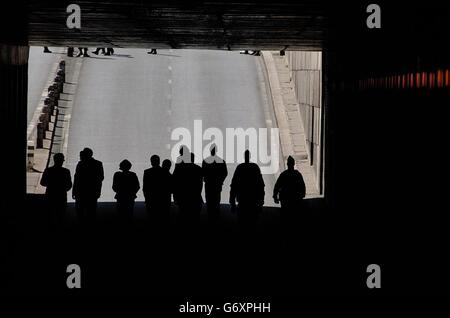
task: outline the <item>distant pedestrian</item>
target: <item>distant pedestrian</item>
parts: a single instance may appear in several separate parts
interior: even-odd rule
[[[80,153],[80,160],[77,165],[74,180],[74,184],[72,194],[76,202],[76,209],[78,218],[81,224],[92,223],[94,222],[96,216],[97,200],[100,198],[101,194],[102,183],[104,179],[104,173],[103,166],[101,162],[93,158],[93,151],[89,148],[85,148]]]
[[[190,151],[188,147],[184,145],[182,145],[179,150],[179,156],[177,157],[175,165],[175,170],[178,164],[191,163],[191,158]]]
[[[162,168],[169,172],[170,172],[170,171],[172,164],[171,160],[167,159],[163,160],[162,164]]]
[[[119,168],[121,170],[116,172],[113,177],[113,183],[112,188],[115,193],[115,198],[117,201],[117,209],[120,219],[128,224],[132,222],[136,195],[140,187],[139,181],[137,176],[134,172],[130,171],[132,166],[131,162],[125,159],[120,163]]]
[[[90,57],[88,53],[86,52],[88,52],[88,48],[86,47],[82,48],[84,47],[79,47],[79,52],[77,56],[78,57]]]
[[[53,156],[54,165],[45,169],[41,179],[40,184],[46,188],[45,194],[50,214],[50,224],[58,226],[60,225],[66,210],[67,202],[67,193],[72,187],[72,183],[70,171],[62,166],[65,160],[63,153],[58,153]]]

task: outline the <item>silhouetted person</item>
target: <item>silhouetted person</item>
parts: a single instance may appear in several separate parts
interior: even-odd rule
[[[230,204],[232,209],[235,210],[236,199],[238,203],[238,220],[241,226],[247,227],[256,224],[258,216],[264,203],[264,189],[265,185],[263,179],[259,166],[255,163],[250,162],[250,153],[247,149],[244,154],[245,162],[238,165],[234,173],[231,184],[230,195]]]
[[[47,46],[44,46],[44,50],[43,53],[52,53]]]
[[[79,47],[79,52],[77,56],[78,57],[82,56],[85,57],[90,57],[87,52],[88,52],[88,48],[86,47],[82,48],[84,47]]]
[[[107,49],[106,47],[106,51],[105,55],[108,56],[113,55],[114,53],[114,49],[110,47],[108,47]]]
[[[67,56],[69,57],[73,57],[74,52],[74,48],[72,47],[68,47],[67,50]]]
[[[112,188],[115,193],[115,198],[117,201],[117,210],[120,218],[127,223],[131,223],[133,216],[134,206],[137,195],[136,195],[140,187],[139,181],[137,175],[133,172],[130,171],[132,165],[129,161],[125,159],[120,163],[119,168],[122,171],[117,171],[114,175]]]
[[[151,49],[151,51],[147,53],[150,54],[155,54],[156,55],[157,54],[157,50],[155,49]]]
[[[95,51],[92,52],[93,54],[98,55],[100,52],[100,50],[103,55],[109,56],[113,54],[114,54],[114,49],[110,47],[106,48],[102,47],[97,47]]]
[[[145,198],[146,208],[149,216],[158,222],[169,222],[169,217],[172,194],[172,176],[169,170],[160,166],[160,157],[157,155],[152,155],[150,159],[152,167],[144,171],[143,182],[143,193]]]
[[[177,165],[185,163],[191,163],[191,155],[190,151],[188,147],[183,145],[183,146],[180,147],[179,151],[179,155],[176,160],[175,167],[176,170]]]
[[[93,158],[93,151],[89,148],[85,148],[80,153],[80,160],[77,165],[74,180],[74,184],[72,193],[73,197],[76,201],[76,210],[80,223],[84,224],[88,221],[92,222],[95,218],[98,198],[101,196],[101,189],[104,178],[104,173],[103,166],[101,162]]]
[[[179,207],[180,213],[180,221],[183,223],[193,224],[198,221],[203,203],[203,200],[201,194],[203,186],[202,168],[194,163],[196,161],[193,153],[189,154],[189,160],[187,160],[187,147],[180,149],[181,160],[175,166],[173,175],[174,189],[174,200]]]
[[[223,159],[216,155],[217,147],[215,144],[212,144],[210,148],[210,154],[212,155],[204,159],[202,163],[202,170],[204,179],[205,187],[205,197],[207,206],[208,218],[212,223],[216,223],[218,221],[220,214],[220,206],[222,186],[224,181],[228,174],[227,169],[226,163]]]
[[[287,169],[281,173],[276,182],[274,187],[273,198],[275,203],[281,203],[282,217],[290,219],[301,209],[303,199],[306,193],[306,187],[301,173],[295,169],[295,161],[293,157],[289,156],[287,160]]]
[[[60,224],[66,209],[67,203],[67,193],[72,187],[72,183],[70,171],[62,166],[65,159],[63,153],[58,153],[53,156],[54,162],[53,166],[45,169],[41,179],[40,184],[46,188],[46,198],[50,214],[50,220],[52,225],[58,225]]]
[[[167,170],[170,174],[170,171],[172,164],[171,160],[167,159],[163,160],[162,164],[162,168]]]

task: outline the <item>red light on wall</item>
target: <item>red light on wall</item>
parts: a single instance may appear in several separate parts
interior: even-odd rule
[[[429,88],[435,88],[435,73],[429,73]]]
[[[428,80],[428,76],[427,72],[422,72],[421,75],[422,86],[425,87],[427,87]]]
[[[444,87],[444,74],[443,70],[438,70],[437,73],[437,87],[440,88]]]
[[[439,88],[450,87],[450,69],[446,69],[444,70],[440,69],[432,72],[421,72],[393,75],[381,77],[371,78],[360,80],[355,84],[361,89],[393,89],[422,88]]]

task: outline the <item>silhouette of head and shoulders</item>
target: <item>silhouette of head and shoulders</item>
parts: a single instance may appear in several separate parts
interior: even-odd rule
[[[256,163],[250,161],[251,155],[250,151],[246,150],[244,153],[244,162],[238,165],[235,173],[237,172],[239,177],[242,173],[242,181],[252,181],[247,179],[243,177],[247,175],[249,177],[253,175],[255,176],[259,176],[261,175],[261,171],[259,167]]]
[[[287,160],[287,169],[283,171],[280,175],[288,177],[291,177],[295,179],[298,178],[303,178],[302,174],[296,169],[295,168],[295,159],[291,156],[289,156]]]
[[[182,145],[179,150],[179,155],[176,160],[175,167],[175,169],[178,165],[186,163],[190,163],[192,162],[191,159],[190,151],[188,147],[184,145]]]
[[[136,198],[136,194],[140,187],[138,179],[136,174],[131,171],[132,164],[129,160],[125,159],[119,165],[120,171],[115,172],[113,179],[113,189],[116,193],[115,199],[132,199]]]
[[[186,175],[191,177],[197,174],[201,174],[201,167],[195,163],[195,154],[190,152],[186,146],[181,146],[179,152],[179,157],[178,157],[175,165],[174,174],[179,177]]]
[[[210,165],[222,164],[226,164],[224,160],[224,159],[217,155],[217,146],[216,144],[212,144],[210,147],[210,156],[204,159],[203,163]]]
[[[274,197],[277,198],[279,192],[280,196],[280,200],[298,199],[304,198],[306,190],[305,185],[302,174],[295,168],[295,161],[293,157],[289,156],[287,160],[287,169],[281,173],[279,177],[276,182],[274,189]]]
[[[130,161],[126,159],[125,159],[119,163],[119,171],[116,172],[116,174],[128,176],[129,175],[135,176],[136,174],[133,172],[131,170],[132,165]]]
[[[204,159],[202,163],[202,168],[204,176],[204,180],[206,184],[217,185],[222,185],[228,173],[227,170],[226,163],[221,157],[217,155],[217,144],[212,144],[210,148],[210,156]]]
[[[88,148],[84,148],[80,153],[80,160],[77,166],[81,168],[81,169],[90,170],[94,170],[91,172],[95,172],[95,169],[99,169],[102,168],[102,162],[98,160],[93,157],[93,153],[92,149]]]
[[[74,197],[89,197],[94,196],[99,198],[101,194],[101,189],[104,178],[104,173],[103,166],[101,162],[93,158],[93,153],[92,149],[88,148],[84,148],[80,153],[80,160],[77,165],[75,173],[75,177],[73,193]]]
[[[57,193],[65,193],[71,189],[72,185],[70,170],[62,166],[65,160],[63,153],[58,153],[53,156],[54,165],[50,167],[45,169],[40,184],[46,187],[46,194]]]
[[[156,170],[160,170],[161,169],[160,162],[160,157],[157,155],[152,155],[150,159],[151,167],[145,170],[144,172],[151,172]]]

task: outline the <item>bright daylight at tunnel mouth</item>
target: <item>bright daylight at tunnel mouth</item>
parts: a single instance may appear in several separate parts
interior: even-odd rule
[[[210,156],[210,147],[215,144],[218,157],[225,161],[227,173],[223,181],[220,201],[225,207],[229,202],[230,184],[237,165],[244,162],[244,151],[249,149],[251,160],[259,165],[264,183],[264,206],[273,207],[280,206],[271,198],[277,178],[287,168],[286,161],[289,156],[293,157],[305,182],[305,198],[320,198],[323,192],[323,166],[320,162],[323,154],[322,132],[323,118],[321,103],[321,51],[290,51],[284,56],[275,51],[177,50],[157,50],[155,55],[150,49],[115,49],[111,55],[102,48],[89,48],[88,57],[77,57],[77,49],[72,57],[67,56],[67,48],[50,47],[46,53],[41,47],[30,47],[28,110],[28,154],[27,191],[31,194],[45,194],[45,187],[41,183],[44,170],[54,164],[53,156],[59,152],[65,156],[65,165],[74,177],[82,149],[90,147],[96,159],[102,162],[104,175],[98,202],[114,203],[116,194],[113,188],[113,177],[123,159],[129,160],[138,178],[140,187],[136,194],[136,202],[144,202],[143,183],[144,170],[151,167],[151,156],[158,155],[161,162],[166,159],[170,160],[172,174],[181,147],[185,146],[195,155],[194,163],[201,166],[203,161]],[[63,70],[65,78],[57,97],[49,107],[55,75]],[[205,189],[202,188],[203,207],[201,217],[207,219]],[[138,220],[146,217],[140,209],[135,209],[133,214]],[[76,200],[70,195],[68,191],[69,207]],[[70,220],[76,218],[69,208]],[[283,92],[273,96],[276,88]],[[48,122],[43,128],[42,118]]]

